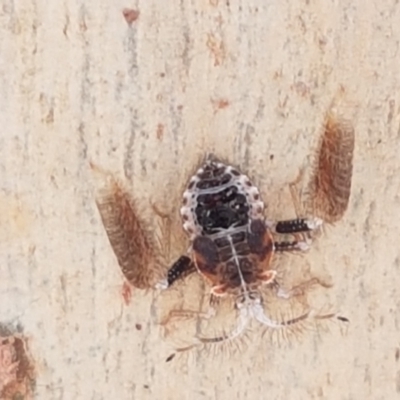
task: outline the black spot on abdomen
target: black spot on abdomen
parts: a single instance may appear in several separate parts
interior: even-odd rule
[[[212,193],[200,194],[197,198],[197,205],[195,211],[198,223],[202,226],[205,235],[215,233],[223,229],[228,229],[231,227],[238,227],[246,225],[248,220],[249,205],[246,196],[239,192],[237,186],[230,186],[216,193]]]

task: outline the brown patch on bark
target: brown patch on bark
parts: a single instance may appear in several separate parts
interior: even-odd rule
[[[132,9],[128,8],[124,8],[122,12],[125,19],[129,26],[139,18],[140,12],[137,10]]]

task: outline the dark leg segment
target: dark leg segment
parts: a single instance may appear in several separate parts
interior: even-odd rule
[[[312,239],[308,233],[319,228],[324,222],[318,218],[299,218],[297,219],[279,221],[274,224],[270,224],[269,227],[274,233],[281,234],[286,234],[293,235],[295,240],[291,241],[278,241],[274,242],[275,251],[297,251],[295,250],[305,251],[309,249]]]
[[[292,241],[290,242],[287,241],[283,242],[276,242],[274,243],[275,251],[279,252],[290,251],[303,250],[303,251],[308,249],[308,245],[306,242],[302,241]]]
[[[279,221],[276,223],[275,228],[276,233],[285,234],[290,234],[302,232],[307,232],[315,229],[322,224],[322,220],[316,219],[299,218],[298,219]]]
[[[175,261],[168,271],[167,277],[168,287],[170,286],[177,280],[185,277],[196,270],[196,269],[192,261],[189,257],[185,256],[181,256],[178,260]]]

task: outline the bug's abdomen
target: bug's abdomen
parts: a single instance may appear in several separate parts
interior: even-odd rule
[[[199,271],[209,279],[214,286],[218,286],[220,294],[224,292],[232,292],[245,286],[257,285],[264,272],[268,270],[273,252],[273,242],[272,237],[262,220],[252,220],[246,228],[228,233],[223,236],[217,237],[213,239],[207,236],[199,236],[193,241],[194,260]]]

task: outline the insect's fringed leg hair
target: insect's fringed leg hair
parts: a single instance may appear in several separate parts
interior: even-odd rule
[[[311,289],[316,286],[320,286],[326,288],[332,288],[332,283],[323,280],[317,277],[312,277],[312,278],[297,285],[287,290],[284,289],[276,285],[277,292],[277,296],[280,298],[289,299],[298,296],[303,296]]]
[[[288,319],[281,318],[277,319],[272,319],[265,314],[264,310],[260,303],[254,311],[254,315],[257,320],[268,328],[270,329],[269,334],[271,339],[277,340],[281,344],[290,339],[296,338],[299,340],[304,333],[304,331],[310,329],[314,330],[318,327],[320,322],[329,320],[333,321],[336,320],[341,323],[347,323],[348,319],[335,313],[319,313],[312,309],[310,309],[305,312],[299,314],[298,316]]]
[[[251,316],[247,308],[242,308],[239,312],[238,322],[236,326],[229,334],[225,333],[219,336],[209,338],[201,337],[197,337],[197,338],[201,344],[212,344],[219,343],[232,340],[242,335],[246,328],[250,320]]]
[[[347,319],[332,313],[324,315],[317,315],[314,311],[310,310],[296,317],[289,319],[280,321],[272,319],[266,315],[261,303],[254,303],[248,307],[240,308],[239,320],[235,328],[229,333],[225,333],[221,335],[209,338],[201,337],[196,337],[199,341],[198,345],[203,344],[216,344],[234,340],[242,335],[245,331],[252,317],[262,324],[271,329],[277,330],[285,328],[291,328],[309,319],[315,320],[319,320],[336,318],[341,321],[347,321]],[[190,348],[197,347],[195,345]]]
[[[314,168],[315,170],[308,189],[311,199],[312,212],[327,222],[333,223],[341,219],[347,209],[350,195],[353,165],[353,157],[355,141],[354,129],[351,123],[343,118],[331,112],[327,115],[325,122],[324,131],[321,139]]]
[[[286,327],[300,322],[305,320],[305,319],[309,318],[311,311],[307,311],[307,312],[302,314],[297,317],[287,320],[280,321],[274,320],[268,317],[265,312],[261,303],[255,303],[252,307],[254,317],[261,323],[266,326],[274,329]]]
[[[159,266],[154,253],[154,246],[139,216],[133,200],[127,192],[118,181],[114,179],[112,175],[103,171],[92,165],[92,169],[95,175],[96,180],[99,187],[96,196],[96,202],[104,227],[123,274],[130,284],[138,288],[148,288],[153,285],[160,276]]]

